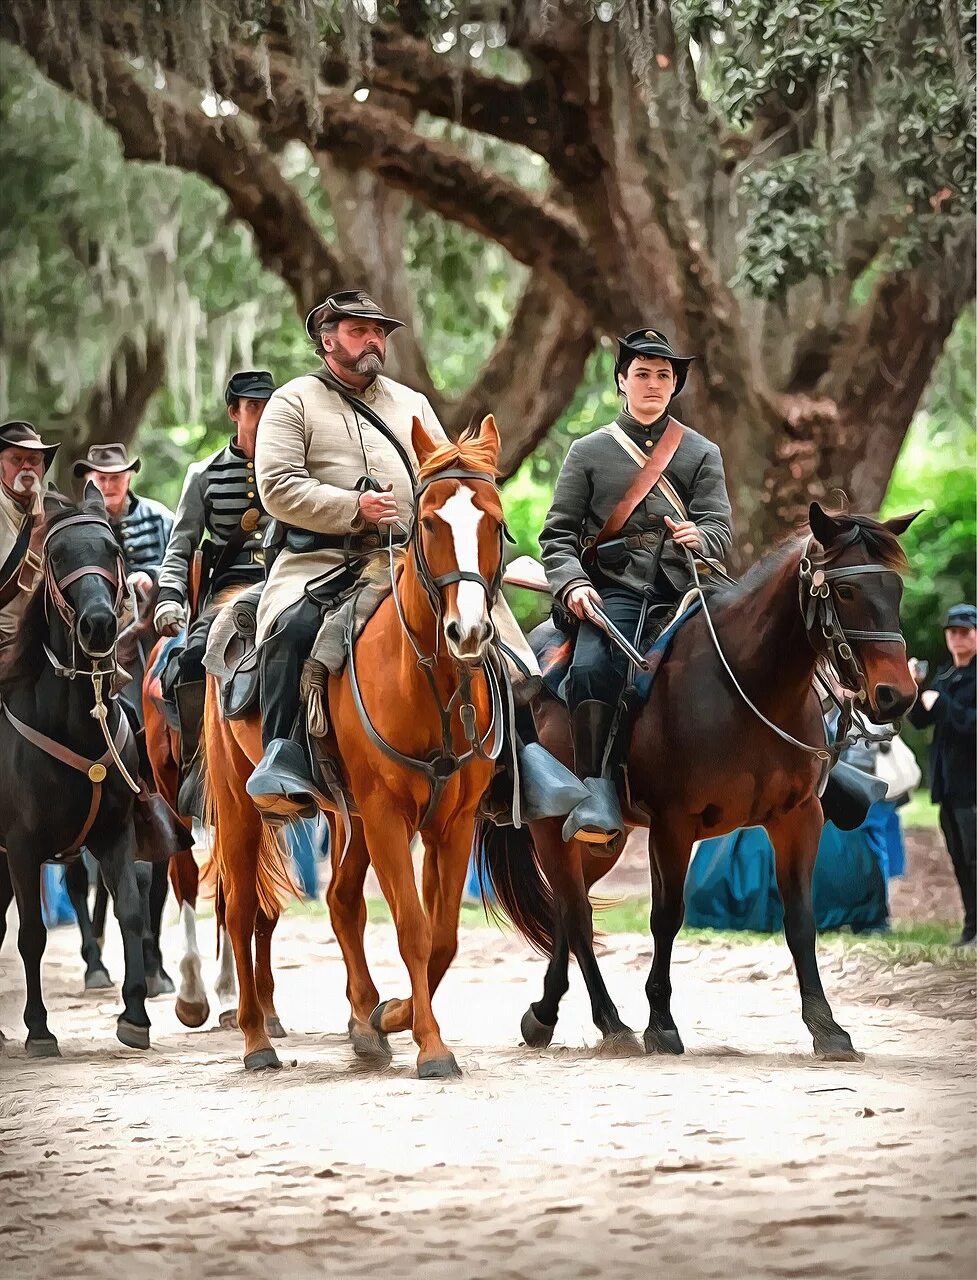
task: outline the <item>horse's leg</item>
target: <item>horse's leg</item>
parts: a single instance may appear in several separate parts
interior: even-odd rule
[[[553,953],[549,961],[543,983],[543,995],[541,1000],[530,1004],[521,1021],[520,1028],[523,1039],[527,1046],[540,1049],[548,1047],[552,1040],[558,1018],[560,1001],[569,989],[569,976],[568,972],[570,949],[562,910],[558,909],[555,922]]]
[[[81,954],[86,966],[84,983],[86,990],[103,990],[112,987],[112,980],[103,962],[101,951],[93,930],[88,903],[89,881],[88,870],[83,857],[79,857],[67,864],[65,871],[65,886],[76,916],[81,936]]]
[[[172,994],[175,989],[172,980],[163,967],[160,941],[161,935],[162,918],[168,890],[168,861],[152,864],[152,874],[149,895],[149,924],[150,934],[157,959],[157,984],[159,989],[156,994]]]
[[[160,982],[160,955],[152,932],[151,913],[151,895],[153,868],[151,864],[141,861],[136,861],[135,866],[142,913],[142,939],[143,959],[147,988],[147,998],[154,998],[164,992]]]
[[[560,820],[550,819],[532,825],[541,866],[554,894],[557,918],[555,937],[558,944],[561,933],[566,937],[566,946],[577,960],[590,997],[594,1024],[602,1035],[601,1054],[629,1057],[640,1053],[640,1048],[632,1030],[623,1021],[606,987],[593,947],[593,911],[583,870],[583,851],[578,842],[563,843]],[[568,984],[567,979],[555,965],[556,953],[546,973],[551,982],[552,1000],[550,1004],[543,1002],[529,1010],[544,1029],[549,1025],[537,1010],[555,1022],[559,1001]],[[616,860],[605,857],[602,860],[608,871]]]
[[[95,879],[95,899],[92,914],[92,926],[94,935],[100,946],[104,946],[105,926],[107,915],[109,893],[99,868],[97,868]]]
[[[359,1058],[388,1062],[392,1056],[387,1035],[373,1026],[369,1019],[379,1003],[379,994],[369,969],[365,953],[364,936],[367,917],[364,886],[369,863],[369,856],[361,821],[353,818],[349,847],[340,860],[344,834],[338,821],[331,823],[332,845],[332,869],[327,894],[331,922],[345,961],[347,976],[346,992],[350,1006],[349,1033],[354,1052]]]
[[[218,924],[219,966],[215,989],[219,1010],[219,1026],[224,1029],[237,1029],[238,989],[235,970],[234,952],[229,936],[226,924]]]
[[[417,893],[409,843],[409,833],[405,819],[396,809],[393,797],[376,788],[361,809],[370,857],[385,897],[391,909],[397,931],[399,948],[410,978],[412,1000],[413,1036],[419,1050],[417,1064],[420,1078],[443,1078],[460,1074],[456,1060],[443,1041],[431,1005],[428,972],[432,949],[432,930]],[[390,1031],[395,1023],[395,1016],[387,1017],[387,1006],[380,1005],[374,1016],[374,1027],[383,1032]]]
[[[652,894],[650,922],[654,943],[652,966],[645,987],[649,1008],[649,1022],[644,1034],[644,1045],[646,1053],[683,1054],[685,1049],[671,1012],[671,994],[670,967],[673,944],[684,919],[684,887],[693,841],[689,833],[656,816],[651,825],[648,839]]]
[[[864,1057],[855,1050],[849,1034],[835,1021],[823,989],[816,956],[816,929],[812,905],[811,884],[823,820],[819,801],[812,799],[766,826],[775,851],[777,880],[784,908],[785,936],[795,964],[801,994],[803,1019],[812,1035],[815,1054],[830,1060],[859,1061]]]
[[[146,1049],[150,1042],[149,1032],[150,1022],[145,1006],[147,993],[143,949],[145,923],[144,906],[137,878],[137,865],[133,859],[135,842],[131,817],[123,830],[101,848],[91,847],[113,900],[114,909],[122,934],[125,963],[125,972],[122,990],[124,1010],[117,1020],[117,1038],[128,1047]]]
[[[24,1017],[27,1033],[26,1047],[28,1055],[34,1057],[60,1056],[57,1040],[48,1028],[47,1013],[43,1000],[41,981],[41,962],[46,945],[46,929],[43,922],[41,905],[40,866],[32,850],[11,842],[7,853],[10,875],[17,902],[19,917],[18,947],[24,966],[27,996]]]
[[[6,918],[10,903],[14,896],[8,859],[4,856],[0,856],[0,945],[1,947],[6,935]]]
[[[256,919],[255,936],[255,968],[257,996],[263,1012],[266,1032],[271,1038],[280,1038],[285,1036],[286,1032],[277,1013],[274,1002],[274,977],[271,962],[271,940],[280,916],[269,917],[259,908]]]
[[[176,1015],[183,1025],[194,1028],[202,1026],[209,1016],[210,1008],[202,973],[202,966],[196,932],[196,907],[198,884],[198,871],[192,853],[184,852],[169,858],[168,871],[175,897],[180,906],[180,915],[184,937],[184,953],[180,962],[180,986],[175,1005]]]

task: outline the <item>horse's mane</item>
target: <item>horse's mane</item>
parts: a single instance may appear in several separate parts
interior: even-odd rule
[[[733,605],[751,596],[782,574],[804,544],[807,535],[803,533],[788,538],[777,547],[754,564],[737,583],[718,587],[710,595],[710,602],[720,608]],[[897,536],[883,524],[870,516],[847,513],[836,518],[858,528],[859,536],[873,560],[900,573],[907,571],[909,567],[906,556]]]
[[[43,645],[48,633],[48,626],[44,604],[45,589],[40,584],[33,594],[22,617],[14,643],[0,657],[0,698],[15,686],[35,683],[41,672],[44,660]],[[77,514],[83,509],[65,500],[60,510],[52,514],[42,525],[42,534],[45,535],[70,516]]]
[[[493,445],[481,439],[478,427],[469,427],[464,430],[456,441],[447,441],[436,448],[421,465],[418,476],[420,482],[435,476],[437,472],[453,467],[457,467],[479,472],[485,472],[496,478],[499,472]],[[501,518],[502,511],[500,503],[496,517]]]

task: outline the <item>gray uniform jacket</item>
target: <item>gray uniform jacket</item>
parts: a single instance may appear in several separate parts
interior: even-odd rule
[[[175,520],[158,577],[158,601],[171,600],[186,604],[191,563],[195,552],[206,536],[213,542],[214,561],[236,530],[245,511],[258,505],[255,465],[233,442],[189,468],[177,509]],[[210,595],[225,585],[260,582],[264,576],[264,557],[262,539],[269,518],[264,514],[220,580],[210,581],[208,591]]]
[[[539,537],[543,565],[554,597],[562,600],[571,587],[591,582],[580,558],[585,539],[595,537],[627,490],[648,453],[664,431],[664,420],[645,435],[612,423],[573,443],[558,477],[551,507]],[[732,545],[731,512],[720,449],[712,442],[686,426],[683,437],[664,474],[665,485],[659,485],[641,502],[618,536],[641,542],[628,550],[624,565],[611,569],[600,567],[605,579],[637,591],[651,585],[664,516],[694,520],[702,537],[704,555],[723,561]],[[662,554],[659,568],[676,595],[681,595],[691,583],[685,554],[669,539]],[[684,517],[667,495],[669,486],[688,514]]]

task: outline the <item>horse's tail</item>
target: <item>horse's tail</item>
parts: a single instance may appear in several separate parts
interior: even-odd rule
[[[229,852],[242,841],[255,841],[257,846],[255,881],[259,908],[268,919],[277,920],[288,898],[302,896],[289,870],[290,857],[280,831],[262,822],[244,787],[253,767],[220,714],[212,675],[208,676],[202,744],[202,775],[204,823],[213,833],[211,857],[215,871],[208,863],[201,872],[202,880],[215,873],[218,910],[224,899],[224,888],[229,878]],[[228,830],[222,821],[221,804],[216,794],[218,784],[239,820],[236,829]]]
[[[531,830],[527,824],[518,829],[512,826],[498,826],[485,821],[476,841],[477,866],[483,902],[487,911],[497,918],[504,913],[531,945],[545,955],[553,955],[555,916],[555,900],[551,889],[543,876]]]

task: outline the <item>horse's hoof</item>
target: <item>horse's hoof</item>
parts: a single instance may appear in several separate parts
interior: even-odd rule
[[[234,1030],[238,1029],[237,1011],[232,1009],[228,1009],[221,1012],[218,1020],[218,1024],[221,1029]]]
[[[388,1063],[392,1060],[392,1053],[387,1035],[372,1028],[368,1031],[359,1030],[351,1021],[349,1029],[350,1040],[355,1055],[359,1058],[366,1061]]]
[[[85,974],[84,985],[86,991],[98,991],[112,988],[114,984],[107,970],[104,967],[95,969]]]
[[[379,1003],[370,1016],[369,1020],[370,1024],[377,1033],[383,1036],[387,1034],[382,1027],[382,1019],[385,1009],[395,1001],[391,999]]]
[[[685,1051],[684,1045],[677,1030],[653,1027],[648,1027],[644,1034],[644,1049],[647,1054],[683,1055]]]
[[[150,1034],[149,1027],[140,1027],[120,1017],[117,1022],[117,1037],[122,1044],[133,1049],[145,1050],[150,1047]]]
[[[45,1039],[28,1037],[25,1046],[28,1057],[37,1058],[61,1057],[57,1039],[53,1036]]]
[[[209,1004],[206,1000],[196,1003],[185,1001],[178,997],[175,1003],[175,1010],[178,1020],[185,1026],[192,1028],[200,1027],[207,1021],[210,1011]]]
[[[550,1045],[555,1031],[555,1025],[549,1026],[539,1021],[530,1007],[523,1016],[520,1026],[523,1041],[529,1047],[536,1049],[544,1049]]]
[[[642,1048],[633,1032],[626,1028],[623,1030],[605,1035],[597,1050],[597,1056],[604,1058],[630,1058],[643,1056]]]
[[[282,1064],[274,1048],[269,1047],[245,1055],[244,1060],[245,1069],[250,1072],[256,1072],[266,1070],[281,1070]]]
[[[280,1020],[276,1014],[265,1018],[265,1030],[267,1035],[272,1038],[285,1038],[286,1032]]]
[[[175,990],[174,984],[168,975],[161,968],[156,974],[147,975],[147,998],[155,998],[159,996],[173,994]]]
[[[842,1032],[838,1035],[814,1041],[814,1050],[815,1056],[825,1061],[842,1062],[865,1062],[865,1055],[855,1049],[850,1038],[846,1033]]]
[[[418,1063],[417,1072],[419,1079],[439,1079],[458,1078],[462,1077],[462,1072],[453,1054],[449,1053],[441,1057]]]

